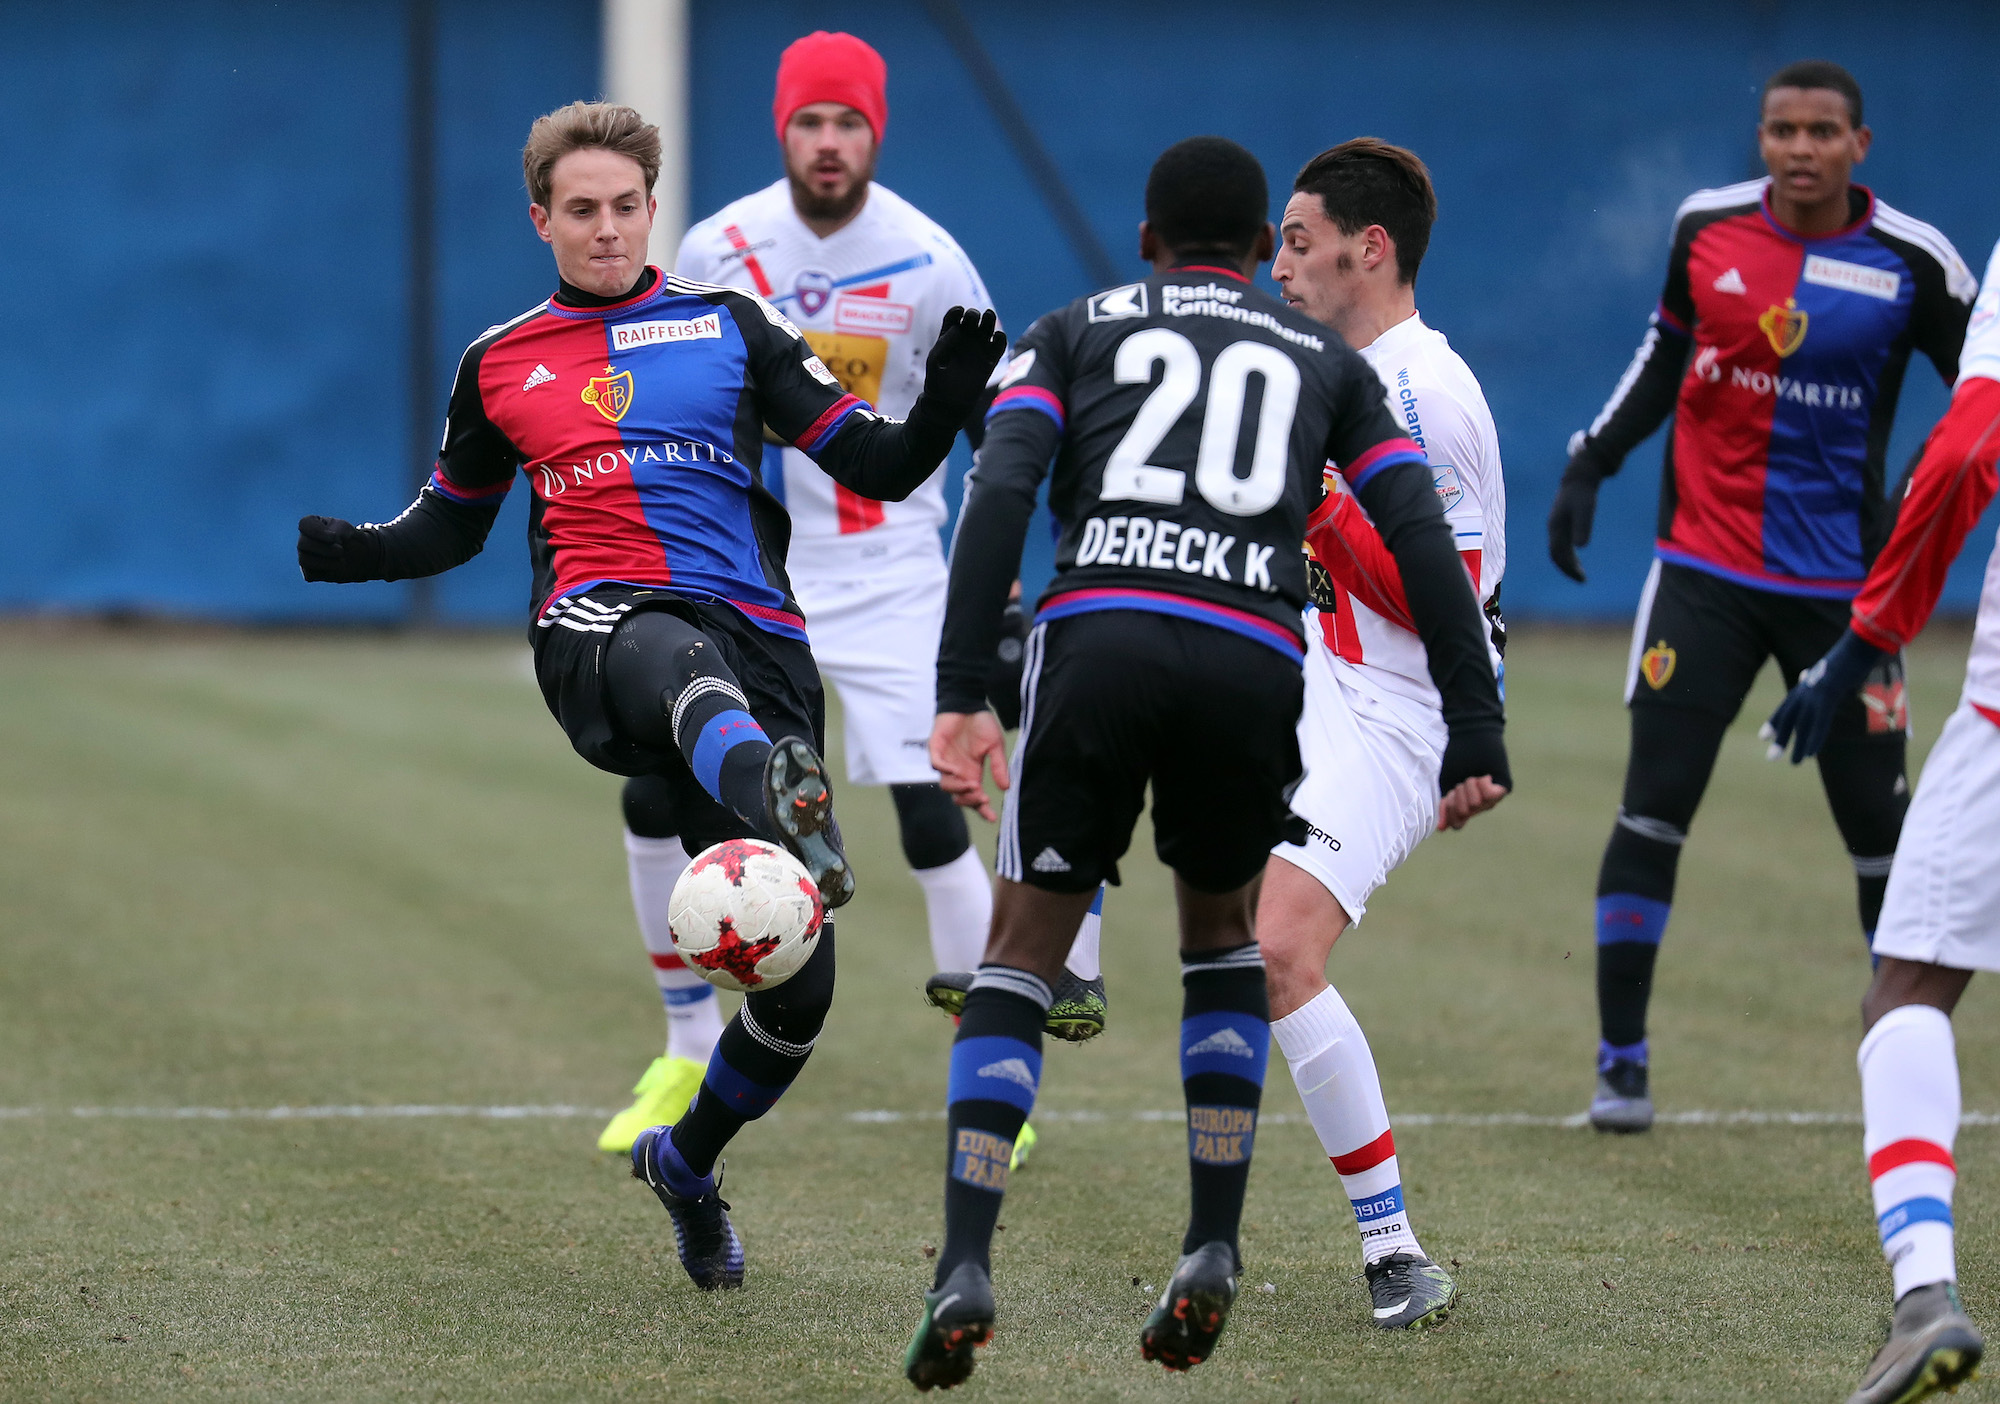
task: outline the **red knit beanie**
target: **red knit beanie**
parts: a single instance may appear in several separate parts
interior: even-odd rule
[[[792,43],[782,54],[778,69],[773,114],[780,144],[790,117],[800,108],[818,102],[837,102],[858,110],[868,121],[879,144],[887,121],[886,66],[880,55],[863,40],[843,32],[817,31]]]

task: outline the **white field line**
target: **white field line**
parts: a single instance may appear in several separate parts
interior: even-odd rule
[[[292,1120],[421,1119],[556,1120],[609,1118],[615,1109],[570,1105],[349,1104],[268,1107],[144,1106],[0,1107],[0,1120],[63,1117],[90,1119],[284,1121]],[[1658,1114],[1655,1124],[1701,1126],[1859,1126],[1863,1122],[1859,1112],[1691,1110]],[[1553,1115],[1522,1113],[1405,1113],[1392,1116],[1393,1125],[1407,1127],[1528,1127],[1580,1130],[1588,1124],[1585,1114]],[[1141,1109],[1125,1112],[1039,1110],[1033,1118],[1043,1122],[1104,1123],[1109,1122],[1180,1123],[1183,1110]],[[866,1124],[893,1124],[944,1120],[943,1109],[914,1111],[874,1109],[845,1113],[844,1121]],[[1963,1112],[1962,1127],[2000,1126],[2000,1112]],[[1268,1113],[1259,1118],[1265,1125],[1305,1124],[1302,1113]],[[767,1119],[785,1116],[784,1109],[777,1109]]]

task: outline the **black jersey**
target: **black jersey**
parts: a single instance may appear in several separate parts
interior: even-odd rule
[[[1054,456],[1049,502],[1060,526],[1056,575],[1039,603],[1038,620],[1101,609],[1142,609],[1194,618],[1257,639],[1299,660],[1307,582],[1301,546],[1308,516],[1324,496],[1323,467],[1331,459],[1357,491],[1398,465],[1424,466],[1422,451],[1395,424],[1376,373],[1334,333],[1225,269],[1185,266],[1089,296],[1038,320],[1019,341],[996,396],[954,552],[953,600],[940,659],[940,708],[954,711],[978,704],[986,620],[969,595],[961,608],[960,577],[991,570],[958,558],[982,547],[967,538],[994,497],[1030,503]]]

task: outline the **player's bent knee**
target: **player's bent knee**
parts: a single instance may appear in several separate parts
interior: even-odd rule
[[[678,836],[682,832],[680,817],[675,813],[673,787],[663,776],[643,775],[628,779],[623,789],[621,802],[626,828],[640,838],[664,839]]]
[[[891,796],[897,813],[903,850],[910,867],[919,871],[945,866],[960,857],[970,846],[970,834],[961,809],[937,783],[890,785]]]

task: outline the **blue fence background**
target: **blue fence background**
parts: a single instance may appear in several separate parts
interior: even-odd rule
[[[0,442],[13,510],[0,563],[0,610],[142,610],[236,620],[399,621],[411,610],[410,586],[306,587],[292,565],[292,522],[304,510],[383,520],[406,503],[420,467],[409,460],[405,6],[392,1],[46,5],[0,2],[0,117],[9,133],[17,189],[0,211],[0,298],[11,312],[0,345]],[[1878,143],[1860,176],[1891,203],[1942,228],[1979,272],[2000,229],[2000,105],[1979,99],[2000,59],[2000,8],[1916,0],[1894,13],[1864,3],[1434,4],[1391,25],[1358,5],[1201,7],[1178,0],[1090,0],[1055,11],[974,2],[965,11],[1107,248],[1132,273],[1144,175],[1157,150],[1184,135],[1215,131],[1246,143],[1271,171],[1277,207],[1298,164],[1332,141],[1368,132],[1415,147],[1432,166],[1443,204],[1418,302],[1479,373],[1498,421],[1510,495],[1508,606],[1515,615],[1615,618],[1630,611],[1649,556],[1660,456],[1656,438],[1603,493],[1587,588],[1559,578],[1543,553],[1542,524],[1569,432],[1589,421],[1632,353],[1659,288],[1672,209],[1690,190],[1755,175],[1756,90],[1767,73],[1797,56],[1835,57],[1860,76]],[[696,3],[691,14],[692,212],[697,217],[780,174],[769,118],[774,61],[788,40],[817,26],[861,33],[889,60],[891,117],[879,176],[960,237],[1016,330],[1090,282],[960,63],[921,3]],[[547,293],[553,269],[525,219],[517,149],[533,115],[599,89],[598,6],[590,0],[438,0],[437,411],[462,344]],[[437,583],[436,615],[449,623],[519,623],[528,600],[520,491],[481,558]],[[1947,399],[1921,360],[1907,381],[1891,465],[1899,471]],[[1971,606],[1991,524],[1954,574],[1947,604]]]

